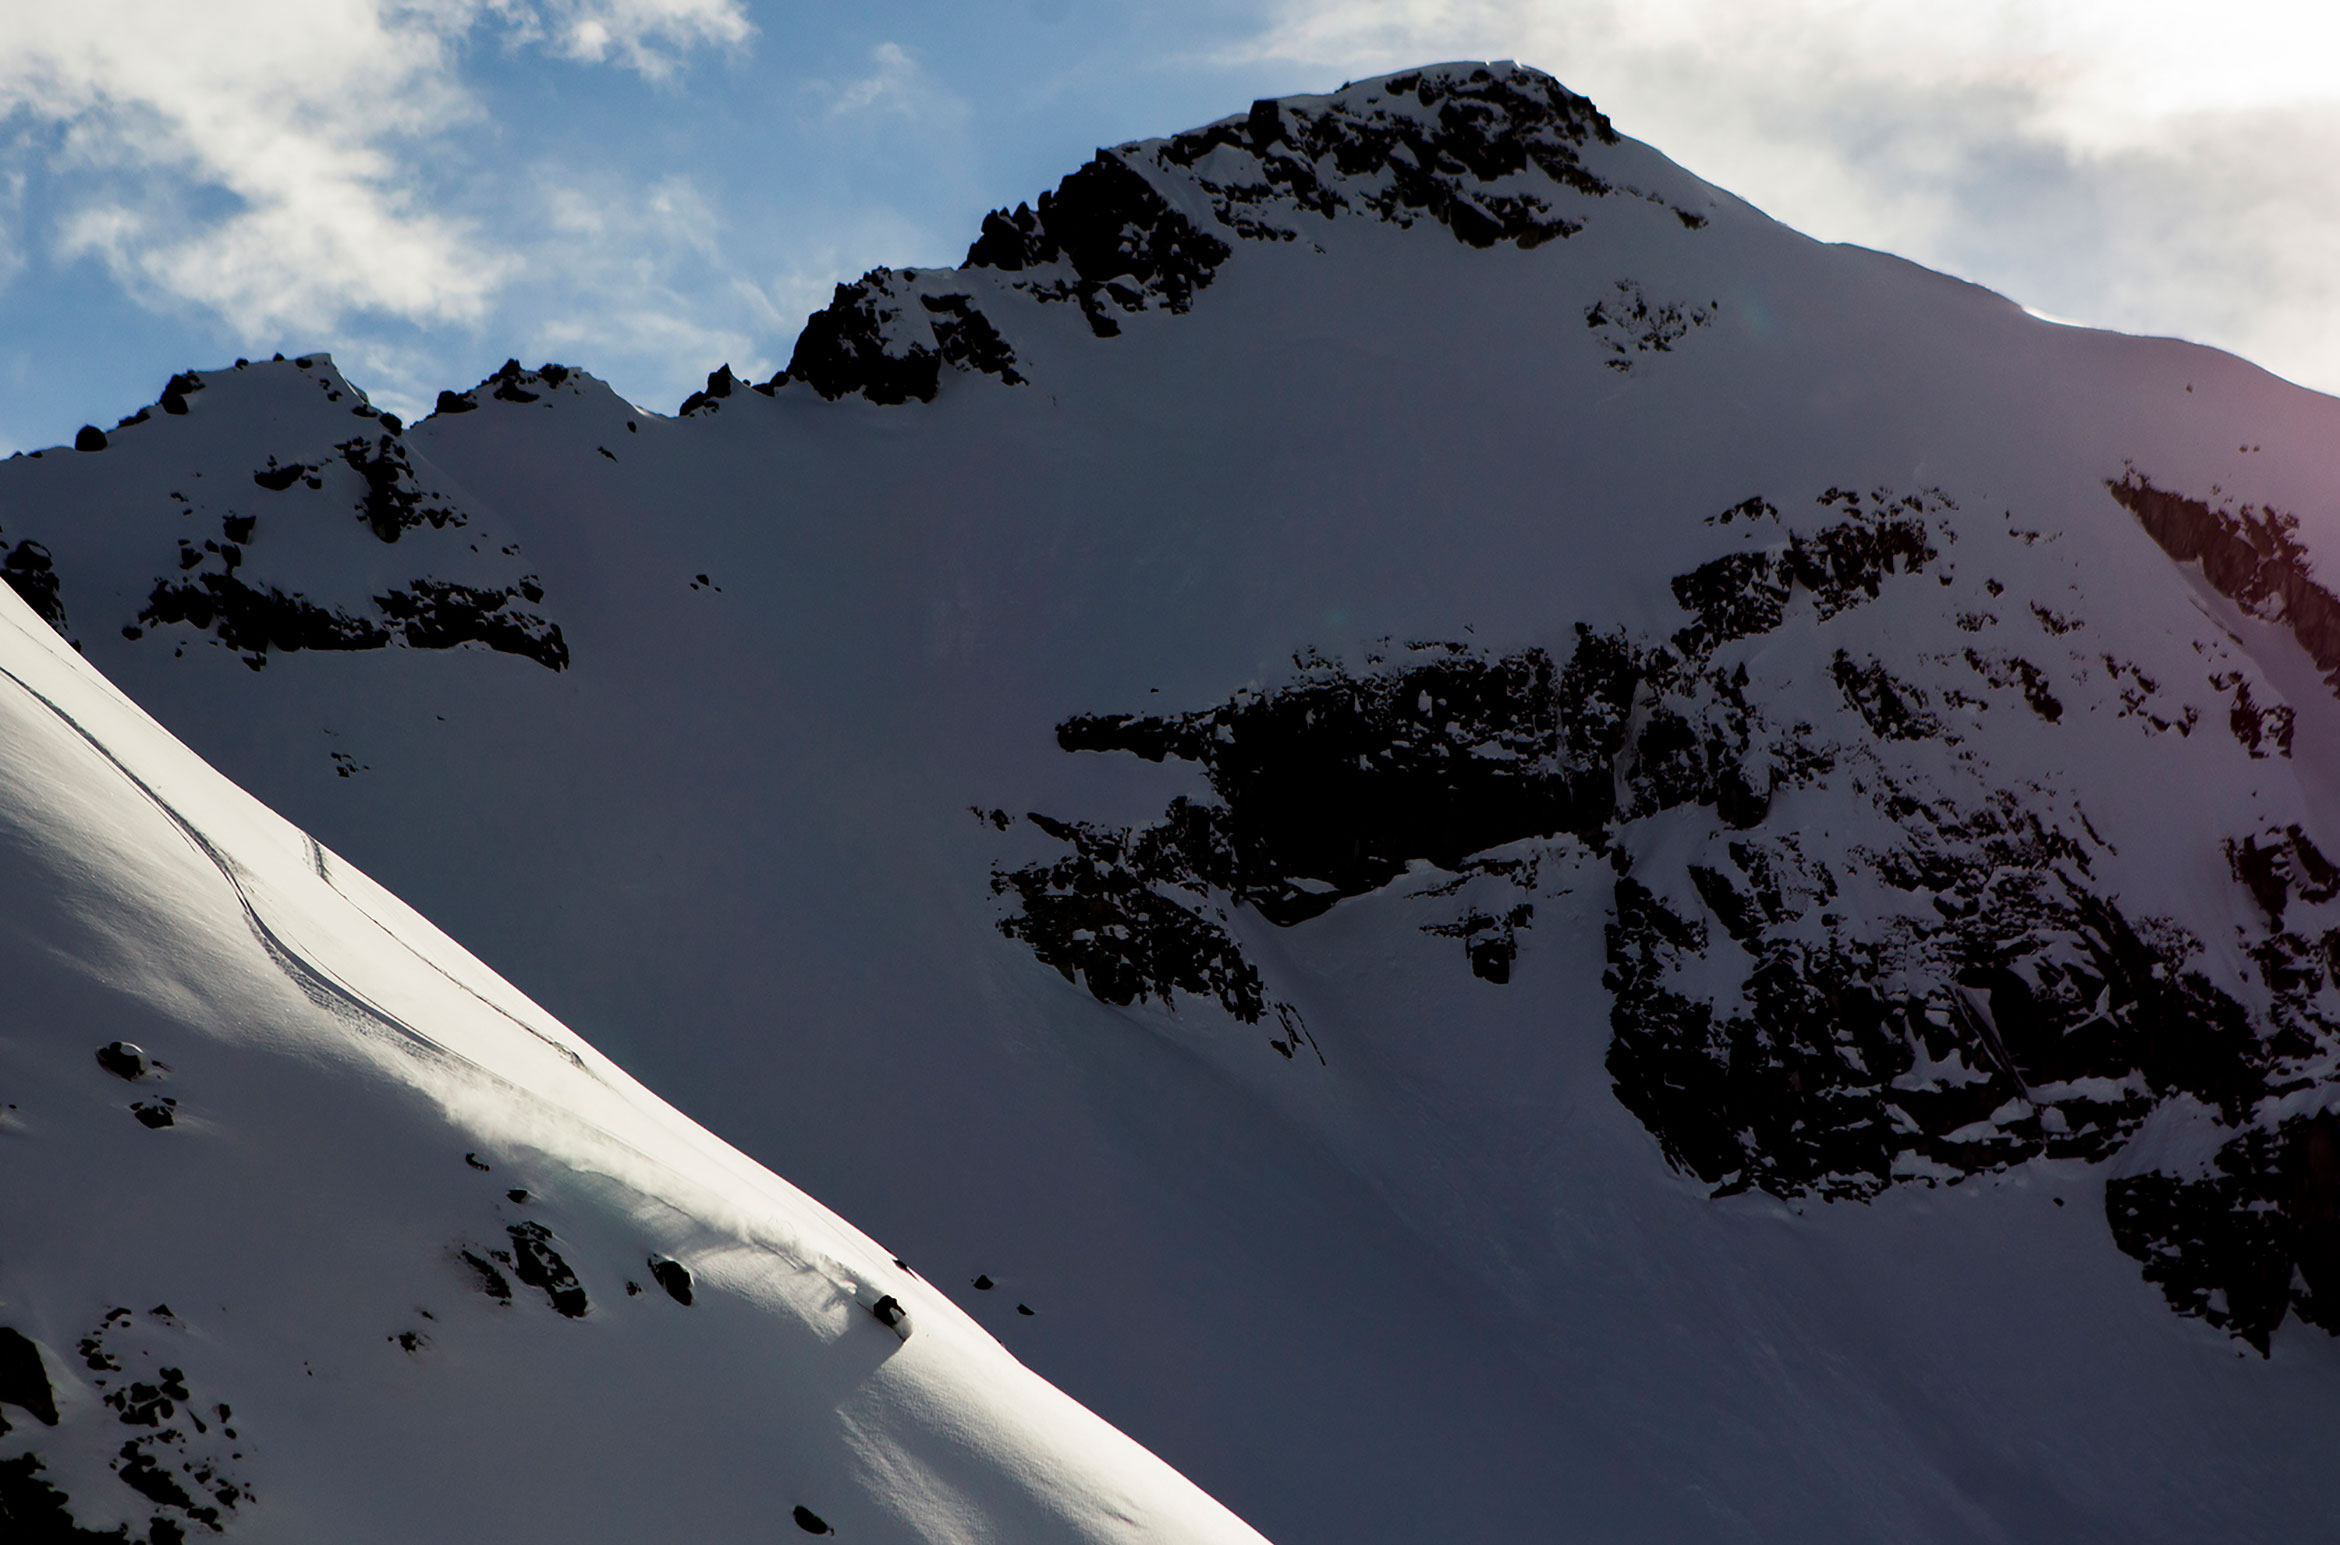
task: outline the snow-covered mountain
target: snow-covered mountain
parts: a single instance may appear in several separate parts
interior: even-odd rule
[[[277,1540],[768,1538],[795,1530],[870,1539],[1259,1540],[1224,1509],[1024,1367],[904,1261],[678,1113],[342,859],[229,784],[107,684],[13,594],[0,592],[0,857],[9,905],[0,941],[0,1149],[9,1165],[0,1289],[0,1536],[12,1542],[185,1539],[215,1532]]]
[[[20,594],[186,745],[400,894],[615,1061],[589,1065],[679,1133],[617,1065],[765,1164],[885,1238],[1011,1352],[1284,1545],[1419,1538],[2314,1540],[2340,1528],[2325,1452],[2340,1423],[2340,594],[2340,405],[2204,348],[2065,328],[1890,256],[1811,242],[1674,166],[1538,71],[1466,63],[1269,103],[1192,133],[1110,149],[1035,204],[990,216],[959,269],[873,272],[810,321],[784,376],[751,387],[719,369],[674,419],[638,410],[580,369],[512,365],[411,427],[378,415],[323,355],[190,373],[117,429],[0,468],[0,562]],[[548,1138],[498,1159],[483,1218],[451,1222],[473,1176],[363,1181],[402,1239],[488,1238],[530,1222],[618,1250],[618,1217],[805,1217],[879,1252],[765,1177],[675,1200],[629,1171],[573,1220],[495,1199],[512,1163],[601,1174]],[[53,1352],[120,1301],[102,1247],[8,1252],[2,1313]],[[466,1104],[417,1072],[377,1081],[454,1134],[586,1086],[506,1030],[544,1068]],[[10,1058],[91,1081],[113,1012],[6,1022]],[[91,807],[51,748],[34,830],[74,812],[146,874],[169,842]],[[143,931],[114,919],[79,982],[146,1004]],[[339,1482],[289,1448],[232,1526],[265,1536],[275,1498]],[[287,1096],[255,1075],[245,1122],[359,1099],[331,1066]],[[314,1208],[316,1296],[374,1235]],[[753,1439],[744,1396],[669,1438],[673,1454]],[[259,1382],[295,1366],[276,1324],[264,1338],[205,1328]],[[107,914],[19,886],[18,935]],[[423,1363],[366,1420],[451,1410]],[[89,1217],[93,1192],[60,1180],[6,1216]],[[598,1476],[663,1473],[612,1451],[529,1451]],[[685,1225],[636,1223],[632,1250],[689,1259]],[[618,1410],[632,1374],[562,1371]],[[28,1173],[86,1172],[8,1134]],[[924,1285],[913,1319],[961,1324]],[[332,1131],[422,1130],[369,1113]]]

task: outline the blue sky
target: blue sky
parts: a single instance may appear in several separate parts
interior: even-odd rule
[[[2328,391],[2340,376],[2340,86],[2326,78],[2340,24],[2286,0],[2234,0],[2209,27],[2204,7],[2151,0],[1975,0],[1955,8],[1906,0],[1210,0],[1093,5],[1074,0],[869,0],[851,7],[719,0],[82,0],[0,18],[0,451],[55,443],[151,401],[169,372],[249,355],[329,349],[380,402],[409,410],[515,356],[585,365],[646,406],[666,411],[717,363],[766,374],[784,363],[804,314],[865,267],[955,262],[987,208],[1034,195],[1106,143],[1184,128],[1279,94],[1441,58],[1510,56],[1549,69],[1608,108],[1621,128],[1814,234],[1881,246],[1983,282],[2062,318],[2212,341]]]

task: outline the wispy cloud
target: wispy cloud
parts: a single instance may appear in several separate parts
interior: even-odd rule
[[[327,329],[355,312],[422,324],[475,321],[512,268],[513,257],[473,224],[439,211],[416,166],[453,131],[480,126],[481,111],[460,75],[462,45],[481,29],[582,62],[608,61],[653,77],[667,74],[681,49],[744,43],[751,30],[737,0],[220,0],[197,7],[174,0],[79,0],[79,4],[19,7],[0,31],[0,119],[43,132],[18,137],[11,174],[36,157],[58,178],[62,209],[47,237],[62,257],[97,260],[134,295],[211,312],[244,337]]]
[[[667,360],[670,374],[687,380],[718,362],[730,362],[742,376],[770,374],[780,363],[769,358],[769,342],[781,320],[726,247],[723,217],[709,193],[688,177],[671,175],[641,187],[614,178],[565,182],[548,173],[539,191],[549,240],[539,251],[539,266],[549,266],[554,248],[566,248],[556,283],[514,298],[510,320],[533,348],[607,372],[613,361]]]
[[[967,111],[963,101],[943,87],[914,56],[896,42],[886,41],[870,50],[868,72],[844,83],[816,83],[815,93],[827,99],[827,115],[835,120],[887,115],[912,122],[962,119]]]
[[[2178,0],[1979,0],[1951,6],[1917,0],[1578,0],[1286,0],[1236,56],[1357,76],[1440,58],[1510,56],[1548,69],[1603,104],[1626,132],[1654,143],[1696,171],[1813,234],[1888,248],[1995,286],[2034,306],[2101,325],[2185,334],[2232,348],[2311,385],[2340,389],[2340,196],[2340,10],[2288,0],[2236,0],[2214,9]]]
[[[653,78],[663,78],[673,71],[680,55],[697,46],[735,47],[746,42],[753,31],[737,0],[534,0],[486,0],[515,42],[545,42],[557,56],[584,63],[615,61]]]

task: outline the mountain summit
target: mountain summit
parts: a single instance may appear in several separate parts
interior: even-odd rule
[[[959,270],[878,270],[838,289],[830,306],[810,319],[786,371],[765,389],[800,380],[830,399],[855,392],[881,404],[933,399],[945,365],[1023,385],[1011,339],[1037,325],[1031,308],[1065,305],[1098,337],[1118,337],[1125,318],[1156,310],[1185,314],[1242,242],[1307,243],[1317,252],[1327,224],[1436,225],[1476,249],[1507,243],[1524,250],[1580,232],[1593,200],[1640,199],[1666,207],[1689,229],[1703,227],[1705,215],[1613,176],[1651,170],[1627,149],[1594,104],[1539,71],[1506,64],[1444,66],[1376,79],[1329,96],[1257,101],[1249,112],[1184,134],[1107,149],[1037,202],[991,213]]]
[[[2202,347],[2054,326],[1998,296],[1872,251],[1814,243],[1680,169],[1536,70],[1456,63],[1262,104],[1194,132],[1108,149],[1041,199],[990,215],[958,269],[880,270],[840,289],[771,382],[719,372],[672,419],[636,409],[580,369],[512,364],[411,427],[383,417],[324,355],[187,374],[116,430],[0,467],[0,563],[23,599],[184,744],[473,948],[589,1066],[580,1036],[717,1133],[902,1250],[836,1276],[1005,1350],[1285,1545],[1436,1538],[2298,1540],[2340,1529],[2322,1438],[2340,1423],[2340,538],[2340,405]],[[187,1327],[274,1378],[308,1358],[341,1413],[447,1410],[468,1396],[457,1367],[359,1363],[329,1316],[294,1351],[248,1296],[170,1287],[184,1253],[129,1268],[53,1223],[0,1274],[1,1315],[49,1366],[150,1282]],[[1167,1517],[1238,1528],[1093,1426],[1072,1459],[905,1395],[903,1436],[845,1421],[859,1494],[935,1538],[1040,1473],[1153,1476]],[[29,1072],[6,1138],[24,1154],[88,1122],[210,1153],[252,1141],[184,1104],[160,1133],[63,1080],[112,1079],[89,1047],[164,1037],[66,1001],[7,1020],[0,1048]],[[553,1249],[601,1315],[589,1251],[619,1216],[717,1219],[727,1183],[686,1205],[634,1178],[574,1217],[509,1199],[458,1242],[546,1299],[543,1334],[599,1334],[560,1312]],[[281,1058],[285,1032],[205,970],[143,976],[84,944],[40,946],[204,1045]],[[28,752],[12,852],[135,827],[76,804],[62,742]],[[480,1453],[526,1453],[579,1498],[660,1493],[664,1451],[611,1443],[568,1470],[515,1418]],[[142,1471],[93,1406],[27,1439],[81,1499]],[[406,1254],[318,1222],[304,1277],[423,1303]],[[296,1467],[252,1452],[233,1529],[291,1538]],[[381,1165],[334,1194],[421,1219],[437,1185]],[[60,1179],[7,1203],[9,1221],[97,1216],[97,1183]],[[509,1127],[543,1095],[533,1071],[447,1108]],[[732,1304],[677,1222],[624,1235]],[[825,1434],[828,1385],[735,1417]],[[945,1431],[987,1459],[961,1480],[919,1445]],[[445,1258],[439,1297],[504,1315]],[[288,1374],[272,1422],[323,1407]],[[11,925],[37,941],[58,907],[29,899]],[[216,1192],[224,1217],[259,1216],[250,1186]]]

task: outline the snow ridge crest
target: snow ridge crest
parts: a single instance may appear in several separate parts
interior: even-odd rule
[[[1259,100],[1248,111],[1184,133],[1106,148],[1033,204],[992,211],[959,269],[877,269],[836,289],[831,305],[809,318],[787,369],[756,389],[766,394],[799,380],[830,400],[857,394],[881,405],[933,400],[946,367],[1024,384],[1011,338],[1027,305],[1072,305],[1099,339],[1119,335],[1123,318],[1156,311],[1185,314],[1243,242],[1298,243],[1337,220],[1373,220],[1409,229],[1428,220],[1470,247],[1535,247],[1581,231],[1587,204],[1620,195],[1666,204],[1599,171],[1591,160],[1621,141],[1606,115],[1545,72],[1508,62],[1442,64],[1353,83],[1332,94]],[[1674,207],[1685,229],[1702,228],[1705,216]]]

